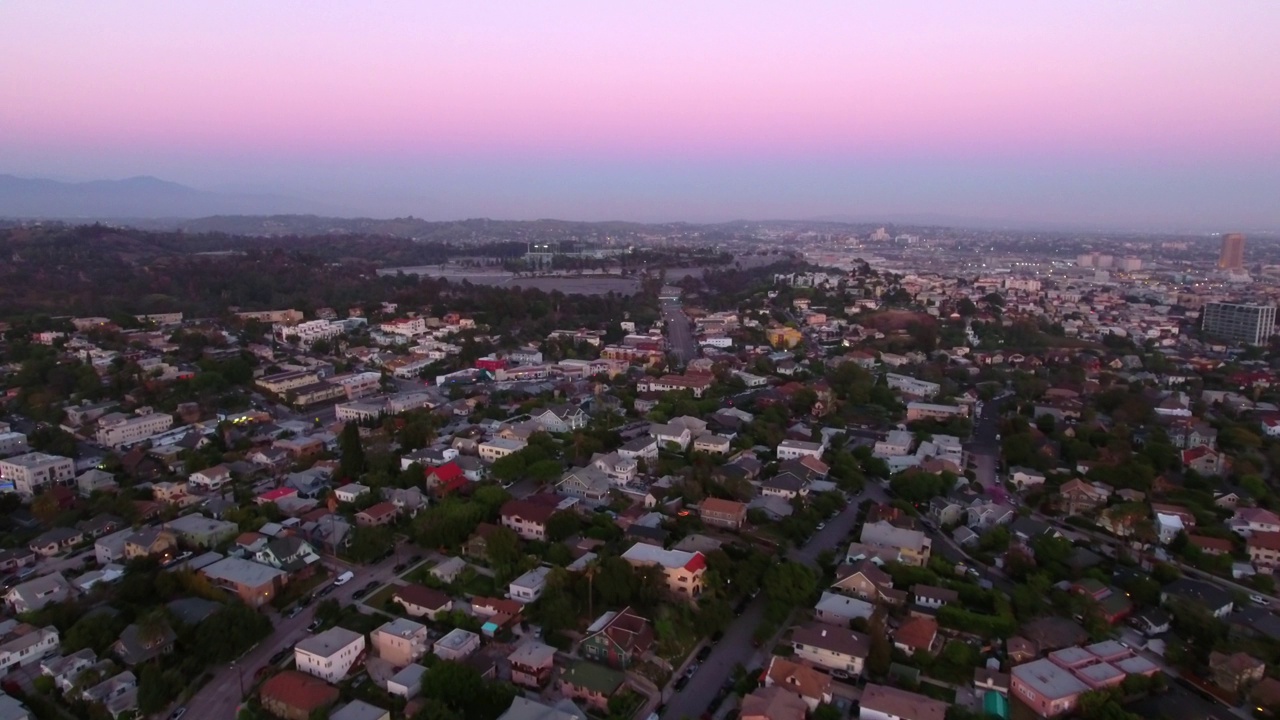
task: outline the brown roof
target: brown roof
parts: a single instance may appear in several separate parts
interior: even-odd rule
[[[375,505],[371,505],[360,512],[361,515],[373,518],[379,518],[388,515],[395,515],[398,511],[394,503],[385,500]]]
[[[1251,697],[1256,704],[1265,707],[1273,707],[1280,706],[1280,681],[1269,677],[1265,677],[1254,687],[1251,693]]]
[[[298,710],[308,715],[317,709],[330,705],[338,700],[339,694],[338,690],[319,678],[294,670],[286,670],[269,678],[260,688],[260,698],[265,702],[269,701],[281,704],[289,708]]]
[[[1204,550],[1211,550],[1229,554],[1232,550],[1232,542],[1224,538],[1217,538],[1199,535],[1189,535],[1188,539],[1190,543]]]
[[[652,646],[654,638],[652,628],[647,619],[637,614],[627,607],[615,614],[599,632],[604,634],[618,646],[631,654],[642,655]]]
[[[937,634],[938,628],[938,622],[932,617],[913,616],[905,621],[894,634],[893,638],[895,643],[905,645],[915,650],[921,650],[928,651]]]
[[[892,587],[892,578],[876,564],[869,560],[863,560],[853,565],[843,564],[836,569],[836,577],[839,582],[859,574],[875,585],[882,587]]]
[[[878,711],[888,716],[914,720],[944,720],[947,708],[946,703],[915,693],[869,682],[864,689],[861,701],[861,708]]]
[[[855,657],[865,658],[869,655],[870,641],[867,636],[849,629],[816,622],[812,622],[796,629],[792,634],[792,642]]]
[[[817,699],[821,701],[824,696],[830,693],[831,681],[830,677],[814,669],[774,655],[766,673],[770,684],[784,687],[804,697]]]
[[[1262,661],[1243,652],[1237,652],[1229,655],[1213,651],[1210,656],[1210,667],[1224,667],[1231,672],[1238,675],[1255,669],[1265,664]]]
[[[746,505],[735,501],[717,498],[706,498],[701,502],[700,509],[701,513],[713,512],[714,513],[728,515],[737,515],[746,513]]]
[[[959,600],[959,594],[955,590],[922,584],[916,584],[912,589],[913,594],[920,597],[937,600],[943,603],[950,603]]]
[[[401,599],[404,603],[433,610],[441,608],[451,602],[451,597],[442,591],[416,584],[410,584],[401,587],[394,592],[393,597]]]
[[[518,517],[539,524],[545,524],[551,516],[557,512],[556,506],[538,502],[532,502],[525,500],[510,500],[501,507],[501,516],[506,517]]]
[[[802,698],[782,687],[774,686],[761,688],[742,698],[740,717],[744,720],[766,719],[771,720],[803,720],[807,715],[808,707]]]
[[[1257,547],[1258,548],[1272,550],[1280,550],[1280,532],[1255,532],[1250,537],[1247,544],[1251,548]]]

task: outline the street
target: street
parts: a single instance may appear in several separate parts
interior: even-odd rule
[[[273,633],[235,662],[214,671],[214,677],[185,703],[189,720],[230,720],[234,718],[245,694],[254,682],[254,674],[267,663],[272,655],[281,650],[292,647],[309,634],[306,629],[313,619],[318,599],[293,618],[287,618],[271,610],[270,616],[275,626]],[[327,557],[325,563],[335,575],[349,569],[356,574],[351,581],[335,589],[328,597],[335,599],[345,607],[353,602],[352,594],[374,579],[384,586],[396,577],[394,566],[406,558],[395,555],[375,565],[361,568]]]
[[[667,338],[670,352],[676,360],[676,365],[682,367],[689,361],[698,357],[698,349],[690,327],[690,323],[679,302],[664,302],[662,309],[666,330]]]
[[[767,646],[758,648],[753,645],[753,634],[764,617],[765,598],[762,594],[750,602],[744,613],[730,624],[720,641],[713,645],[713,651],[684,689],[674,694],[663,716],[669,720],[679,720],[684,717],[697,718],[710,709],[709,704],[732,673],[734,666],[739,663],[750,669],[762,666],[772,649]],[[816,532],[805,546],[792,549],[788,554],[788,560],[816,567],[817,556],[824,550],[835,549],[838,555],[843,555],[844,542],[855,526],[859,504],[868,498],[876,502],[887,502],[887,497],[880,486],[868,483],[842,512],[828,522],[823,530]]]

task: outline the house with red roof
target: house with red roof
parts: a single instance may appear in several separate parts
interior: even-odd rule
[[[286,670],[273,676],[263,683],[259,695],[263,708],[275,716],[289,720],[309,720],[318,711],[322,711],[335,703],[339,697],[339,692],[335,687],[316,677],[294,670]]]
[[[1181,456],[1184,467],[1205,476],[1220,475],[1224,474],[1227,468],[1227,462],[1224,455],[1205,445],[1201,445],[1182,451]]]
[[[692,600],[700,596],[703,587],[706,561],[701,552],[688,552],[676,550],[668,550],[643,543],[636,543],[621,556],[634,567],[661,567],[664,572],[668,589],[672,594]]]
[[[355,521],[357,526],[370,527],[394,524],[399,511],[396,505],[389,501],[383,501],[375,504],[364,510],[355,514]]]
[[[468,483],[463,470],[456,462],[451,460],[445,464],[427,469],[425,473],[425,482],[427,489],[442,497],[458,491]]]
[[[296,489],[288,487],[283,487],[268,491],[257,497],[254,501],[259,505],[264,505],[272,503],[276,503],[287,498],[295,497],[299,494]]]

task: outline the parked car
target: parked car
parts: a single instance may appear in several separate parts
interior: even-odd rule
[[[170,720],[178,720],[185,715],[187,709],[183,706],[179,706],[181,707],[176,708],[170,716]]]
[[[314,632],[319,629],[322,624],[322,619],[316,618],[308,625],[307,630],[310,632]]]
[[[295,617],[303,611],[304,607],[301,603],[291,609],[287,614],[286,617],[291,619]]]
[[[277,665],[283,661],[293,653],[290,649],[286,648],[279,651],[272,656],[269,661],[269,665]]]
[[[1263,606],[1268,606],[1271,604],[1269,599],[1259,594],[1253,593],[1255,594],[1250,594],[1249,599],[1254,603]]]
[[[705,662],[711,654],[713,649],[711,645],[704,645],[698,652],[696,658],[699,663]]]
[[[334,580],[333,585],[338,586],[344,585],[354,578],[354,573],[350,571],[346,571],[341,574]]]

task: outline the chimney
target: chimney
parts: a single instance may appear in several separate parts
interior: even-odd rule
[[[825,628],[821,630],[821,635],[822,637],[826,637],[827,633],[827,631]]]

